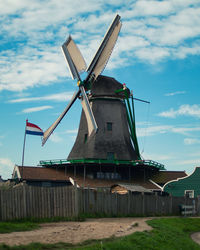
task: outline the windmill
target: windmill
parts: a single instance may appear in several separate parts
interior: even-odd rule
[[[161,170],[162,166],[157,163],[142,161],[140,154],[136,134],[134,112],[133,97],[129,90],[125,85],[120,83],[113,78],[100,75],[107,63],[112,52],[122,25],[119,15],[116,15],[95,55],[88,68],[86,70],[86,64],[79,50],[71,36],[66,40],[62,47],[72,79],[77,79],[77,84],[79,88],[74,94],[71,100],[62,113],[57,119],[44,133],[42,144],[43,146],[47,140],[64,117],[77,99],[81,99],[82,111],[77,138],[67,159],[62,162],[67,165],[69,161],[75,169],[78,164],[81,169],[84,164],[84,177],[85,175],[85,165],[92,165],[93,176],[97,176],[98,173],[102,174],[101,166],[108,167],[112,166],[116,174],[116,166],[122,167],[121,176],[131,176],[131,166],[141,166],[146,165],[151,170],[152,166]],[[80,75],[78,74],[85,70],[87,73],[86,79],[82,81]],[[41,161],[41,165],[48,165],[49,162]],[[59,163],[51,161],[50,164],[62,164],[60,159]],[[132,98],[132,109],[128,99]],[[113,174],[110,167],[108,173]]]
[[[83,57],[71,36],[69,36],[65,43],[62,46],[63,51],[66,58],[70,73],[73,79],[77,79],[78,81],[79,90],[75,91],[70,102],[58,118],[44,133],[42,144],[43,146],[47,140],[64,117],[71,107],[76,100],[81,96],[81,104],[86,116],[89,136],[91,136],[96,133],[98,129],[97,124],[90,105],[88,99],[86,92],[91,88],[91,86],[98,76],[103,70],[111,54],[118,36],[119,32],[121,28],[120,16],[116,15],[103,40],[93,59],[90,64],[86,70],[86,64]],[[88,72],[87,77],[83,82],[81,79],[79,73],[85,70]]]

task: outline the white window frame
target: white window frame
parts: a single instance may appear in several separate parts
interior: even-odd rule
[[[185,190],[184,193],[186,197],[186,194],[188,194],[189,198],[194,198],[194,190]]]

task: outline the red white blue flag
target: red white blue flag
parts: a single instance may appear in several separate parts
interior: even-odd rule
[[[27,119],[26,121],[26,134],[36,135],[40,136],[44,136],[42,135],[44,134],[42,129],[36,125],[32,123],[29,123]]]

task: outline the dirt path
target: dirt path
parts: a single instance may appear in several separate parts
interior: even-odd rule
[[[146,221],[152,218],[104,218],[102,219],[89,219],[84,222],[69,222],[49,223],[41,224],[41,228],[37,230],[22,232],[15,232],[7,234],[0,234],[0,244],[4,243],[11,246],[16,245],[24,245],[28,244],[32,242],[49,243],[54,244],[52,243],[63,242],[75,244],[90,239],[97,239],[108,238],[112,236],[116,236],[117,237],[126,235],[138,231],[151,230],[152,228],[147,225]]]
[[[200,232],[195,232],[197,233],[193,233],[191,236],[192,240],[199,244],[200,246]]]

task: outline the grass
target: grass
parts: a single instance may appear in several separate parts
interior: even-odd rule
[[[7,233],[23,231],[27,231],[36,229],[40,227],[38,223],[34,222],[0,222],[0,231],[1,235],[3,233]]]
[[[6,245],[0,245],[0,250],[30,250],[35,249],[39,250],[48,249],[74,249],[78,250],[82,249],[87,250],[99,250],[106,249],[110,250],[114,249],[127,250],[137,249],[146,250],[155,250],[159,249],[166,250],[180,250],[178,249],[187,250],[200,249],[199,245],[192,241],[190,237],[191,233],[195,232],[200,231],[200,218],[159,218],[146,222],[154,228],[151,231],[139,232],[123,237],[119,238],[112,238],[98,241],[90,240],[78,245],[74,246],[66,243],[48,244],[33,243],[25,246],[18,246],[10,247]]]
[[[43,223],[59,222],[64,221],[84,221],[86,217],[84,216],[79,216],[77,217],[62,217],[44,218],[30,218],[15,220],[14,221],[0,222],[0,232],[1,234],[6,233],[16,232],[23,231],[28,231],[40,228],[40,224]]]
[[[148,222],[149,225],[153,227],[152,231],[141,232],[137,232],[133,234],[116,240],[112,242],[107,242],[104,244],[104,249],[118,249],[122,250],[135,249],[142,249],[140,250],[146,249],[151,250],[149,249],[155,250],[159,249],[166,250],[181,249],[183,250],[200,249],[200,246],[193,241],[190,237],[192,232],[200,231],[200,219],[180,218],[163,218],[161,219],[155,219]],[[83,249],[102,249],[96,245],[92,247],[90,246]]]

